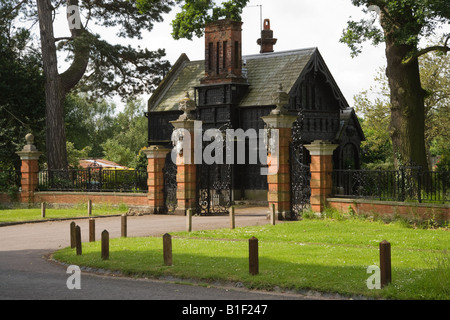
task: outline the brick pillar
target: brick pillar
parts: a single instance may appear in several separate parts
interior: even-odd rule
[[[291,205],[291,194],[290,189],[291,187],[289,157],[290,159],[290,143],[292,139],[292,126],[298,116],[287,114],[283,106],[289,102],[289,96],[282,91],[281,85],[278,90],[273,96],[273,101],[277,108],[272,111],[269,115],[262,118],[273,135],[273,130],[277,130],[278,134],[278,143],[269,139],[268,146],[268,161],[269,167],[268,178],[268,201],[270,210],[275,204],[275,211],[278,218],[280,220],[290,217]]]
[[[188,92],[186,92],[186,97],[179,102],[179,110],[185,112],[175,121],[169,122],[174,126],[174,131],[172,135],[172,142],[174,145],[174,150],[172,154],[172,161],[175,161],[177,166],[177,174],[176,178],[177,184],[177,207],[175,210],[175,215],[186,215],[188,209],[196,209],[196,189],[197,185],[196,176],[196,165],[194,159],[194,147],[196,123],[194,113],[196,107],[195,102],[190,97]],[[201,149],[201,140],[200,142],[200,151]]]
[[[34,203],[34,193],[38,185],[38,179],[39,167],[38,162],[39,158],[42,154],[42,152],[37,151],[36,147],[33,144],[34,140],[34,136],[31,134],[27,134],[25,138],[27,142],[22,151],[16,152],[19,156],[21,160],[21,193],[20,197],[22,202],[27,203]]]
[[[188,209],[196,209],[196,189],[197,185],[196,176],[196,165],[194,162],[194,130],[196,121],[192,120],[177,120],[169,122],[174,126],[174,134],[172,138],[174,145],[176,156],[177,174],[176,178],[177,184],[177,207],[175,211],[175,215],[186,215]]]
[[[322,212],[326,205],[326,199],[331,194],[332,190],[333,154],[334,150],[339,146],[326,141],[316,140],[312,144],[304,146],[310,151],[311,161],[310,167],[311,175],[311,180],[310,184],[311,188],[311,196],[310,201],[312,210],[318,213]]]
[[[163,170],[165,166],[166,156],[172,150],[170,149],[155,145],[149,147],[143,152],[147,155],[148,163],[147,167],[148,177],[148,205],[154,214],[164,213],[165,209],[164,196],[164,177]]]

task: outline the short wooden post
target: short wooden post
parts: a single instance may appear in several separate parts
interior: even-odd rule
[[[229,210],[230,218],[230,227],[231,229],[235,229],[235,209],[232,205],[232,208],[231,206]]]
[[[76,226],[75,222],[71,222],[70,227],[70,244],[71,248],[75,248],[76,244],[76,239],[75,228]]]
[[[92,200],[88,200],[88,216],[91,216],[92,212]]]
[[[124,213],[121,217],[121,237],[127,237],[127,215],[125,214]]]
[[[104,230],[101,234],[101,258],[104,260],[108,260],[109,258],[109,232],[106,230]]]
[[[186,216],[186,228],[187,232],[191,232],[192,230],[192,209],[187,209]]]
[[[379,244],[380,252],[380,278],[381,286],[382,288],[392,282],[391,273],[391,249],[390,244],[388,241],[384,240]]]
[[[76,253],[77,255],[81,255],[82,253],[81,236],[81,230],[80,226],[76,226],[75,228],[76,242]]]
[[[255,275],[259,274],[259,269],[258,248],[258,239],[254,237],[252,237],[249,241],[249,270],[250,274]]]
[[[95,242],[95,219],[91,218],[89,220],[89,241],[91,242]]]
[[[172,264],[172,240],[170,234],[167,234],[167,233],[163,235],[163,249],[164,265],[169,266],[173,265]]]
[[[272,204],[271,206],[270,217],[270,221],[272,225],[275,225],[276,223],[276,217],[275,204]]]
[[[44,218],[45,218],[46,212],[46,204],[47,203],[43,202],[41,204],[41,217]]]

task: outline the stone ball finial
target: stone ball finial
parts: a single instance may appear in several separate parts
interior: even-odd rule
[[[182,99],[179,103],[179,110],[184,111],[184,112],[185,113],[180,116],[179,120],[193,120],[193,115],[190,113],[196,109],[195,101],[193,101],[190,97],[189,92],[185,92],[185,98]]]
[[[281,82],[278,86],[278,90],[272,95],[272,103],[276,105],[276,109],[272,110],[272,114],[282,114],[286,112],[284,108],[285,105],[289,103],[289,96],[283,89]]]
[[[27,144],[24,146],[23,151],[28,152],[33,152],[37,151],[37,148],[33,145],[34,141],[34,135],[30,133],[28,133],[25,137]]]
[[[30,133],[28,133],[25,137],[26,142],[27,140],[27,144],[33,144],[34,140],[34,135]]]

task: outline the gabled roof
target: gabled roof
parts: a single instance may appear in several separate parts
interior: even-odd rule
[[[351,126],[355,129],[357,134],[358,134],[360,141],[364,141],[366,140],[365,135],[360,125],[359,121],[355,112],[353,108],[347,108],[349,109],[341,110],[340,115],[340,124],[339,129],[336,134],[336,140],[338,141],[342,140],[343,136],[345,135],[345,131]]]
[[[271,53],[267,53],[243,56],[243,72],[247,74],[249,88],[245,96],[241,99],[239,107],[263,106],[272,105],[272,95],[280,83],[286,92],[290,91],[304,74],[312,69],[324,72],[334,89],[334,95],[341,102],[340,109],[347,109],[348,105],[325,64],[317,48],[303,49]],[[148,110],[152,112],[173,111],[178,110],[180,101],[185,97],[185,93],[189,92],[191,97],[194,98],[194,87],[200,86],[200,79],[204,77],[205,62],[203,60],[197,61],[190,61],[186,55],[182,54],[169,73],[164,79],[158,88],[149,99]]]
[[[272,100],[272,95],[277,89],[280,83],[285,91],[289,91],[294,85],[302,72],[316,51],[316,48],[309,48],[307,49],[252,55],[243,57],[244,63],[247,69],[248,81],[250,85],[248,92],[241,101],[240,107],[270,105]]]

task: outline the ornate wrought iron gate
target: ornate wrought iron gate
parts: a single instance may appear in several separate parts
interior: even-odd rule
[[[304,148],[302,138],[302,123],[303,118],[301,113],[299,113],[299,117],[294,123],[292,131],[293,140],[290,145],[290,161],[291,183],[291,219],[297,219],[301,215],[303,211],[309,207],[310,203],[311,190],[310,185],[311,175],[309,165],[305,165],[305,159]]]
[[[232,165],[222,164],[215,164],[209,165],[203,164],[201,165],[197,165],[197,193],[198,191],[197,213],[204,215],[227,214],[228,210],[231,205],[232,193],[232,185],[231,181],[232,177]]]
[[[170,151],[166,157],[165,166],[163,170],[164,178],[164,197],[165,209],[166,213],[173,213],[177,206],[177,183],[176,179],[177,171],[177,166],[172,160]]]
[[[233,165],[225,163],[226,151],[226,146],[224,141],[223,164],[216,164],[218,163],[208,164],[204,163],[197,165],[197,213],[201,215],[210,215],[227,214],[232,202],[232,187]],[[225,130],[232,126],[228,123],[219,129],[225,137]],[[207,145],[208,144],[203,144],[203,150]]]

